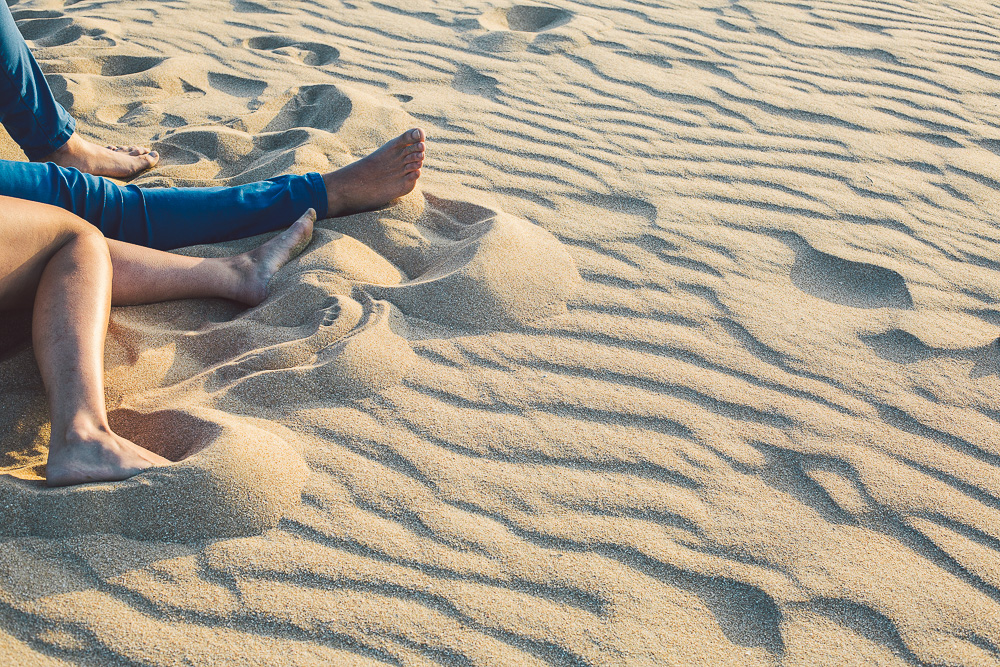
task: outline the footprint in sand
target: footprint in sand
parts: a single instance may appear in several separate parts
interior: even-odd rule
[[[120,124],[137,127],[142,127],[158,125],[163,121],[163,115],[154,106],[139,102],[134,102],[126,105],[109,105],[100,107],[94,112],[94,116],[102,122],[109,125]]]
[[[1000,375],[1000,340],[994,340],[978,346],[959,348],[944,348],[929,345],[915,335],[903,329],[893,329],[883,333],[863,335],[859,338],[879,357],[900,364],[911,364],[937,358],[964,361],[972,364],[970,377],[977,378],[992,375]]]
[[[147,71],[163,63],[167,58],[154,56],[140,56],[110,55],[92,59],[92,61],[100,65],[100,75],[111,77],[126,76]]]
[[[212,88],[234,97],[253,98],[259,97],[267,87],[267,82],[262,80],[242,77],[223,73],[207,72],[208,81]]]
[[[579,21],[572,11],[551,7],[530,5],[516,5],[506,9],[496,9],[480,17],[478,25],[490,31],[473,39],[472,46],[477,50],[494,53],[523,51],[529,47],[533,50],[547,53],[565,51],[589,43],[589,35],[595,34],[601,27],[591,21]]]
[[[18,22],[18,28],[26,41],[32,41],[38,46],[44,47],[61,46],[77,40],[83,35],[83,31],[70,17],[46,18],[29,19]]]
[[[102,55],[94,55],[89,57],[69,56],[60,58],[55,61],[45,61],[42,66],[46,74],[69,74],[76,73],[100,75],[102,77],[120,77],[143,73],[153,69],[167,61],[168,58],[153,56]]]
[[[314,42],[304,42],[291,38],[273,35],[250,38],[246,43],[249,48],[256,50],[270,51],[286,57],[292,58],[307,65],[319,67],[332,63],[339,59],[340,55],[339,51],[331,46]]]
[[[913,307],[913,300],[903,277],[894,271],[877,265],[847,260],[815,249],[799,235],[788,232],[777,232],[772,235],[784,242],[795,252],[796,260],[789,273],[793,284],[804,292],[833,303],[859,308],[887,308],[908,309]]]
[[[554,29],[569,22],[574,16],[572,12],[565,10],[551,7],[524,5],[516,5],[508,9],[497,9],[480,18],[480,24],[492,30],[509,30],[521,32],[536,33]]]
[[[240,13],[282,13],[270,5],[253,2],[249,0],[231,0],[231,4],[235,12]]]
[[[471,67],[464,65],[459,65],[452,82],[452,87],[461,92],[472,94],[479,95],[488,99],[496,99],[498,95],[498,80],[494,78],[479,72]]]
[[[158,56],[112,55],[98,55],[88,57],[68,56],[52,61],[43,61],[42,66],[56,98],[67,107],[74,107],[79,116],[95,119],[108,126],[123,124],[135,127],[155,126],[163,122],[164,116],[158,104],[137,101],[120,94],[121,83],[113,80],[122,77],[134,77],[125,85],[158,83],[169,79],[168,58]],[[99,75],[94,77],[68,77],[64,75],[77,74]],[[93,107],[98,100],[104,103],[99,106]]]
[[[34,10],[25,9],[21,10],[16,10],[11,12],[15,21],[22,21],[28,19],[53,18],[59,18],[64,16],[61,12],[50,10]]]
[[[116,41],[107,36],[104,29],[85,20],[80,20],[65,16],[58,12],[45,10],[23,10],[13,13],[19,30],[26,41],[33,42],[33,47],[52,47],[63,46],[77,41],[84,37],[90,37],[97,45],[114,46]]]

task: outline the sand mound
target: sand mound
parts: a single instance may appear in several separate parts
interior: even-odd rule
[[[4,507],[4,522],[0,528],[0,536],[22,536],[67,537],[91,533],[112,533],[144,539],[185,540],[255,534],[275,526],[288,509],[298,503],[307,470],[299,455],[278,437],[245,422],[234,422],[226,416],[206,413],[204,418],[178,411],[160,411],[149,415],[123,409],[108,414],[113,428],[120,434],[177,463],[151,471],[122,482],[84,485],[55,489],[45,488],[43,480],[15,472],[0,476],[0,507]]]

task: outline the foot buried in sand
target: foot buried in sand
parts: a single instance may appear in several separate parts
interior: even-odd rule
[[[149,468],[168,465],[170,461],[114,433],[104,418],[78,414],[69,428],[53,428],[46,469],[47,486],[54,487],[93,482],[120,481],[136,475]],[[309,209],[286,230],[250,252],[218,261],[227,262],[234,289],[228,296],[250,305],[257,305],[266,298],[269,281],[281,267],[304,250],[311,240],[316,214],[313,209]]]
[[[48,486],[53,487],[92,482],[124,480],[152,467],[168,465],[170,461],[113,433],[107,425],[91,425],[73,428],[64,434],[53,433],[50,439],[50,446],[46,468],[46,481]]]
[[[129,179],[158,163],[159,154],[146,148],[134,146],[123,147],[111,145],[104,147],[91,143],[74,134],[64,145],[42,160],[52,162],[62,167],[75,168],[83,172],[98,176],[104,176],[122,179]]]
[[[274,275],[282,266],[302,252],[308,245],[312,237],[316,215],[315,209],[310,208],[295,222],[289,228],[254,250],[231,258],[232,266],[237,275],[235,294],[231,295],[234,300],[253,306],[260,304],[268,295],[268,283]]]
[[[366,157],[338,170],[324,175],[328,196],[328,217],[337,217],[377,209],[412,191],[419,177],[424,157],[425,135],[422,129],[414,128],[387,143]]]

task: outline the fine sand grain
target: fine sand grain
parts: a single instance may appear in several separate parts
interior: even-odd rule
[[[143,187],[230,184],[344,166],[410,126],[427,130],[428,153],[418,190],[380,211],[318,223],[313,243],[274,278],[271,297],[256,309],[207,300],[113,309],[107,346],[107,397],[115,429],[181,463],[119,483],[48,491],[43,480],[49,421],[24,317],[3,315],[0,349],[0,663],[23,665],[996,665],[1000,660],[1000,237],[993,213],[1000,200],[1000,11],[989,3],[772,1],[574,2],[231,0],[15,0],[12,11],[57,95],[95,142],[153,146],[163,161],[134,182]],[[218,256],[254,247],[258,238],[183,251]],[[0,158],[24,159],[5,135]]]

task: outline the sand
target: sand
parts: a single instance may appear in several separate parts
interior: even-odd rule
[[[107,349],[107,396],[114,428],[181,463],[122,482],[48,491],[42,483],[49,421],[23,318],[4,316],[0,346],[0,663],[21,665],[544,665],[1000,665],[1000,237],[992,213],[1000,201],[999,12],[987,3],[563,0],[530,4],[417,0],[405,3],[215,0],[200,2],[19,0],[11,9],[57,95],[93,141],[154,146],[163,162],[134,182],[142,186],[231,184],[346,165],[410,126],[426,128],[429,151],[418,190],[378,212],[320,222],[312,245],[277,275],[268,301],[249,311],[217,299],[113,309]],[[217,256],[254,247],[259,238],[183,251]],[[0,158],[24,159],[6,136]]]

